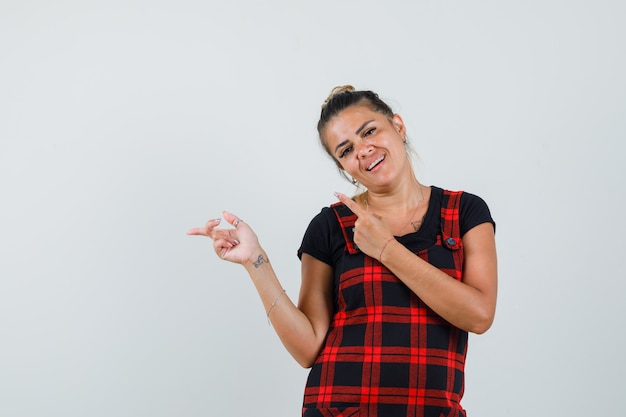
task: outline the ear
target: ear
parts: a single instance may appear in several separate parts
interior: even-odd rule
[[[406,128],[403,121],[402,117],[398,114],[394,114],[391,120],[392,124],[396,130],[400,135],[403,139],[406,135]]]

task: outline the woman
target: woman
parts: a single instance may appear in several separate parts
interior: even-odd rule
[[[276,276],[269,259],[251,228],[233,214],[224,211],[224,219],[235,228],[218,229],[219,219],[209,221],[205,227],[191,229],[187,234],[211,236],[217,254],[223,259],[243,265],[248,272],[264,304],[268,316],[285,347],[303,367],[311,367],[304,395],[303,416],[426,416],[466,416],[460,402],[464,388],[464,368],[468,332],[483,333],[490,327],[495,314],[497,277],[494,224],[484,200],[469,193],[453,192],[419,184],[411,165],[404,121],[374,93],[345,86],[335,88],[323,106],[318,126],[319,139],[346,178],[367,190],[351,199],[343,194],[336,194],[339,202],[321,210],[308,227],[299,252],[302,268],[302,282],[297,306],[289,299]]]

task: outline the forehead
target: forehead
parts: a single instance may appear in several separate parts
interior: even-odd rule
[[[360,105],[358,106],[354,106],[344,109],[329,121],[326,127],[325,132],[326,139],[330,145],[332,140],[338,140],[342,141],[354,135],[359,128],[365,123],[372,121],[382,121],[387,120],[386,116],[378,112],[372,110],[366,106]]]

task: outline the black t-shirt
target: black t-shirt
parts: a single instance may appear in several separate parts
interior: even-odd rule
[[[346,243],[340,226],[334,211],[328,207],[324,207],[311,221],[306,231],[297,254],[301,259],[302,253],[306,253],[331,266],[335,265],[344,253]],[[441,198],[444,192],[441,188],[433,186],[428,208],[422,225],[419,230],[396,238],[402,244],[414,252],[431,247],[435,244],[437,235],[441,232],[440,225]],[[487,222],[492,223],[495,230],[495,223],[492,218],[488,207],[484,200],[476,195],[464,192],[460,200],[460,228],[461,238],[468,231],[477,225]]]

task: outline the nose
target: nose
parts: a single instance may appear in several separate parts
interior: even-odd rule
[[[366,157],[373,152],[373,148],[371,145],[364,141],[360,141],[356,146],[357,146],[357,154],[359,158],[364,158]]]

